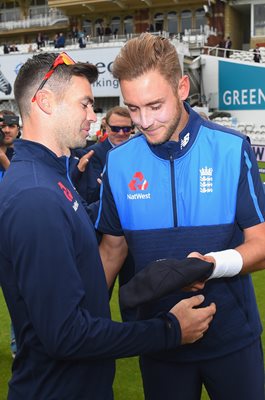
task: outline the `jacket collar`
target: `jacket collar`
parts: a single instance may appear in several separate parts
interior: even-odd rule
[[[72,157],[63,156],[59,157],[52,151],[45,146],[39,143],[23,139],[19,139],[14,142],[15,155],[12,160],[15,162],[18,161],[25,160],[44,163],[48,166],[55,168],[63,174],[67,173],[69,167],[69,163],[75,162]]]

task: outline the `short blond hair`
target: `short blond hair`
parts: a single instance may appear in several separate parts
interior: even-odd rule
[[[177,90],[179,81],[182,75],[182,72],[177,52],[175,47],[169,40],[159,36],[155,36],[149,33],[143,33],[139,37],[129,40],[120,51],[113,64],[112,69],[113,76],[121,81],[122,80],[132,80],[137,78],[150,70],[158,70],[163,77],[171,84],[174,90]]]

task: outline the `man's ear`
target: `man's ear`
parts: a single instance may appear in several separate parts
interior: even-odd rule
[[[42,89],[37,92],[35,97],[36,97],[35,103],[36,101],[36,103],[43,112],[47,114],[51,114],[52,110],[52,93],[49,91],[45,89]]]
[[[185,75],[179,80],[178,87],[178,93],[181,101],[182,99],[182,101],[186,100],[189,94],[190,88],[190,84],[189,77],[186,75]]]

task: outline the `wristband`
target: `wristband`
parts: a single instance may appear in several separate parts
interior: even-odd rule
[[[237,250],[231,249],[217,252],[211,252],[204,255],[209,256],[215,258],[215,267],[209,279],[218,278],[228,277],[232,277],[238,274],[241,270],[243,266],[243,260],[241,254]]]

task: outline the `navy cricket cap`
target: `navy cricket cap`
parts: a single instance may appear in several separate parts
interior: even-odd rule
[[[158,299],[199,281],[205,281],[213,273],[214,264],[202,260],[198,258],[186,258],[182,260],[170,259],[157,260],[148,264],[146,268],[137,273],[129,282],[120,287],[119,296],[121,309],[133,308],[148,302]]]

